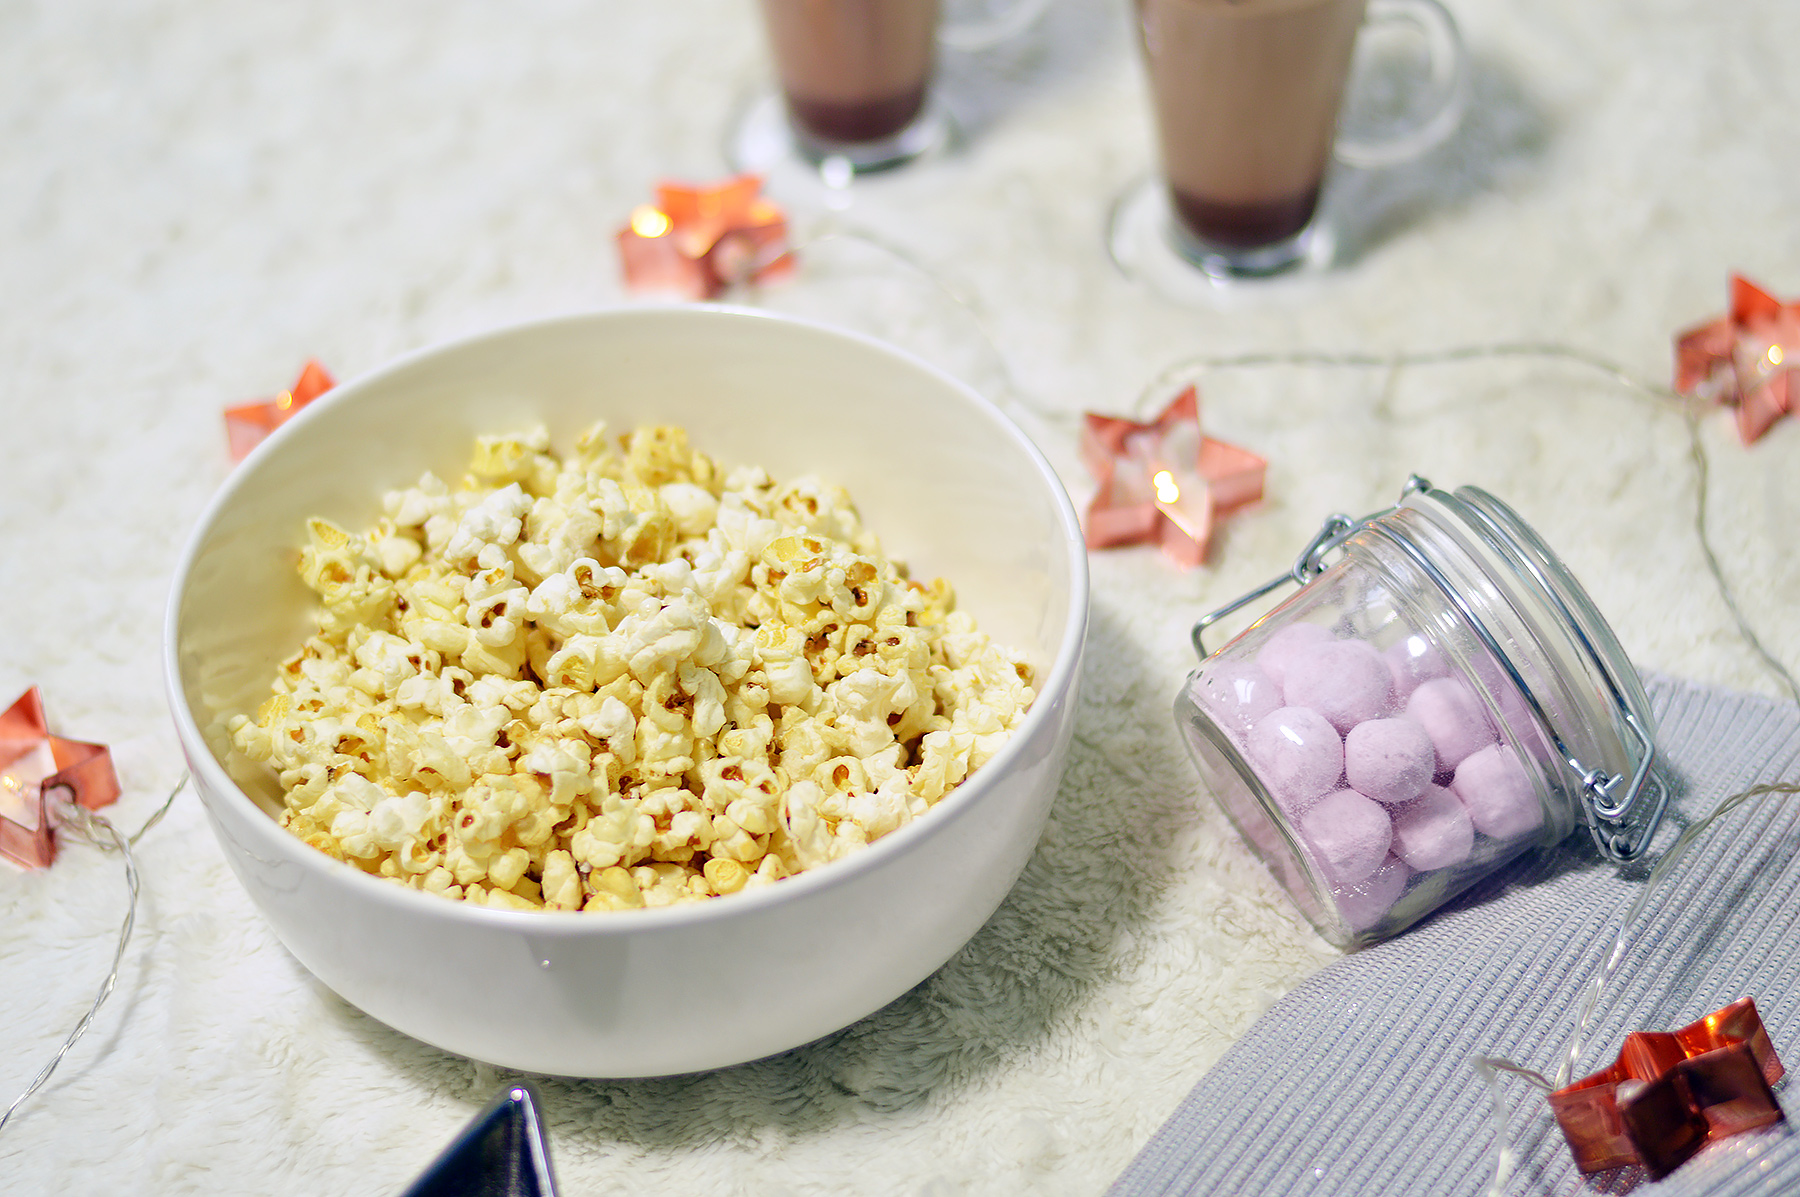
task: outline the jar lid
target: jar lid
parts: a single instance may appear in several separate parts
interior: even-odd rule
[[[1667,791],[1653,775],[1654,717],[1637,671],[1588,594],[1538,534],[1507,505],[1481,488],[1465,487],[1446,493],[1415,477],[1398,507],[1371,521],[1411,551],[1409,540],[1429,549],[1424,556],[1410,552],[1459,607],[1516,687],[1582,800],[1583,812],[1601,851],[1616,860],[1632,859],[1644,849],[1667,800]]]

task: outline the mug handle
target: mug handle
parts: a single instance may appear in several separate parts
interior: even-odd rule
[[[1340,135],[1334,147],[1335,158],[1349,167],[1367,169],[1388,167],[1413,159],[1444,141],[1460,124],[1467,102],[1467,67],[1465,50],[1452,15],[1438,0],[1369,0],[1365,25],[1391,24],[1411,26],[1424,37],[1430,65],[1430,78],[1427,87],[1428,115],[1407,127],[1379,137],[1360,138]]]
[[[985,3],[977,6],[985,15],[943,21],[937,33],[937,40],[943,47],[962,52],[977,52],[989,49],[1023,32],[1036,22],[1048,6],[1048,0],[1011,0],[997,5]]]

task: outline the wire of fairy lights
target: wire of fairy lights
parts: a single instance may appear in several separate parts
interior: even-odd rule
[[[41,1088],[88,1029],[117,984],[125,954],[134,930],[140,891],[138,868],[132,849],[139,839],[162,819],[190,778],[185,771],[162,804],[138,830],[127,838],[108,820],[73,801],[52,798],[55,817],[59,823],[59,836],[121,857],[128,894],[127,907],[109,970],[92,1004],[61,1044],[57,1052],[0,1117],[0,1131],[27,1100]]]
[[[1793,699],[1800,705],[1800,681],[1766,645],[1749,621],[1723,569],[1710,535],[1708,510],[1711,464],[1701,434],[1701,420],[1712,404],[1640,378],[1622,366],[1585,349],[1547,340],[1475,344],[1427,350],[1390,352],[1294,350],[1192,355],[1170,362],[1141,389],[1133,408],[1139,412],[1177,387],[1217,372],[1299,368],[1397,371],[1491,360],[1531,360],[1576,364],[1610,380],[1634,397],[1681,414],[1688,437],[1690,460],[1695,472],[1695,500],[1691,523],[1709,575],[1742,640]],[[840,242],[864,244],[903,265],[947,299],[983,345],[1010,399],[1048,424],[1067,424],[1074,415],[1035,404],[1019,383],[975,295],[890,238],[829,215],[819,219],[793,243],[797,253],[810,246]]]

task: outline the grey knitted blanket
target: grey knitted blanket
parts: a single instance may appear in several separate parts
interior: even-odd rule
[[[1582,835],[1506,872],[1419,927],[1331,965],[1280,1001],[1211,1069],[1114,1184],[1111,1197],[1159,1194],[1481,1194],[1493,1183],[1495,1134],[1487,1089],[1472,1062],[1495,1055],[1551,1075],[1571,1039],[1580,993],[1598,971],[1626,909],[1645,884],[1657,854],[1627,869],[1603,864]],[[1791,1070],[1800,1058],[1800,798],[1776,796],[1747,802],[1707,831],[1659,888],[1631,936],[1630,949],[1600,1000],[1574,1076],[1611,1065],[1629,1031],[1675,1029],[1747,994],[1755,999],[1776,1049]],[[1791,704],[1651,678],[1663,768],[1677,792],[1656,852],[1727,797],[1754,784],[1800,777],[1800,720]],[[1800,1194],[1800,1138],[1791,1122],[1715,1143],[1659,1183],[1634,1167],[1581,1177],[1539,1091],[1515,1077],[1500,1082],[1510,1113],[1507,1135],[1516,1157],[1504,1193]],[[1790,1076],[1774,1086],[1791,1119],[1800,1116]]]

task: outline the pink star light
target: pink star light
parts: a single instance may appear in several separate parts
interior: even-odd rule
[[[55,827],[58,821],[54,801],[58,796],[94,811],[115,801],[121,793],[108,748],[100,744],[77,741],[49,734],[38,689],[32,686],[0,716],[0,855],[26,868],[47,868],[56,857]]]
[[[666,295],[685,300],[710,300],[740,282],[766,282],[792,272],[794,259],[787,246],[787,220],[781,208],[760,195],[762,179],[746,173],[714,184],[697,185],[669,182],[658,184],[656,204],[640,205],[616,236],[626,288],[636,293]]]
[[[1201,434],[1196,389],[1190,384],[1149,424],[1088,412],[1081,442],[1082,455],[1099,486],[1084,519],[1086,544],[1091,549],[1155,542],[1176,565],[1189,569],[1204,562],[1215,520],[1263,497],[1267,460],[1249,451]]]
[[[231,457],[234,462],[240,461],[278,427],[335,385],[334,378],[316,361],[308,360],[291,389],[273,399],[230,407],[224,413]]]
[[[1675,388],[1679,393],[1711,396],[1722,404],[1736,407],[1739,435],[1746,446],[1756,441],[1781,417],[1800,408],[1800,311],[1800,302],[1783,303],[1743,277],[1734,275],[1731,281],[1731,311],[1726,315],[1677,335]]]

